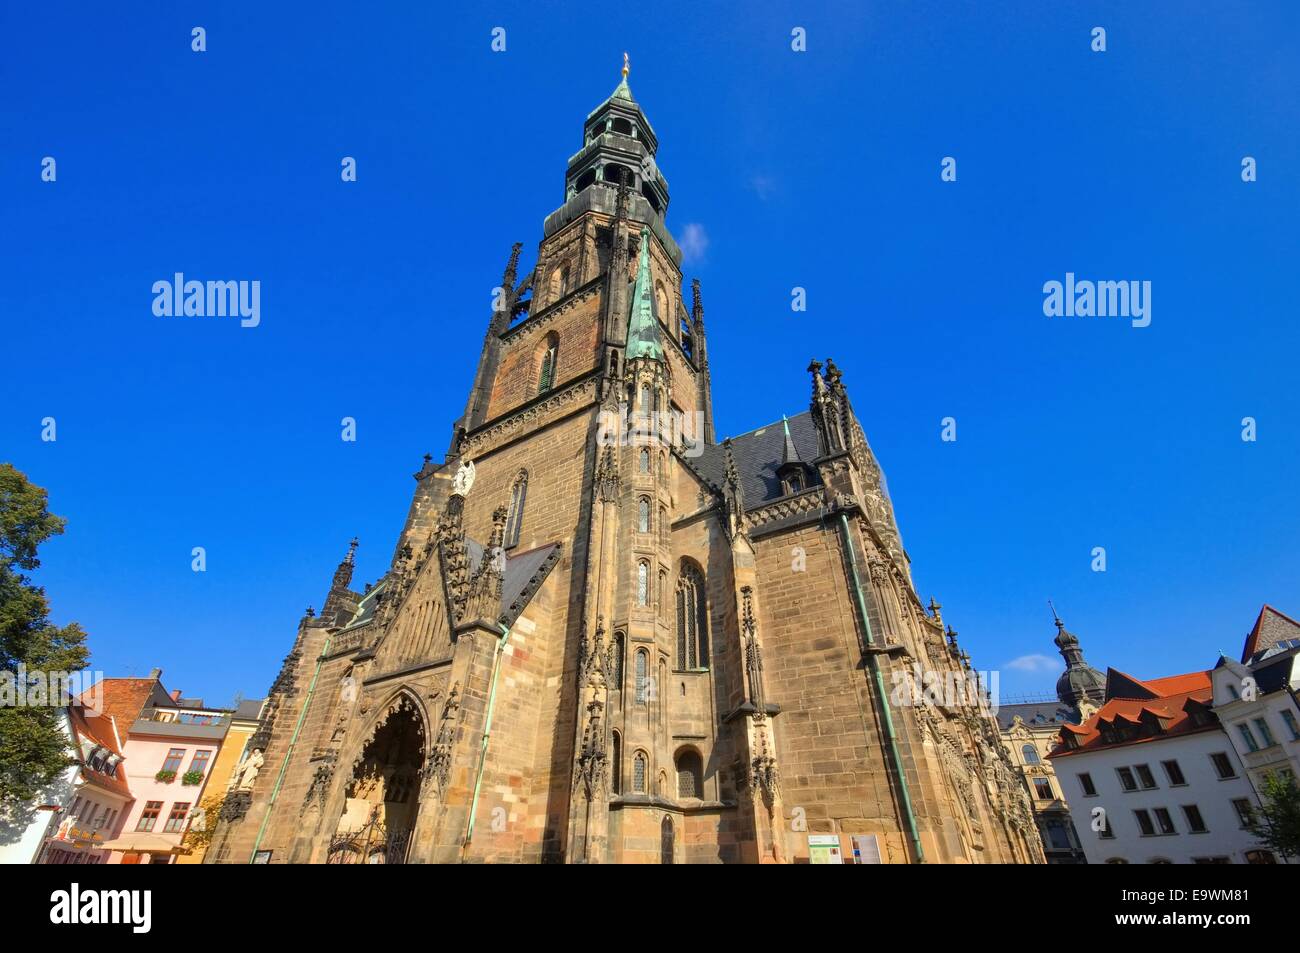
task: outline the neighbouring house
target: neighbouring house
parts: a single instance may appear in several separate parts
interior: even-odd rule
[[[1246,828],[1257,799],[1239,756],[1222,729],[1213,705],[1212,673],[1203,671],[1144,681],[1110,668],[1107,675],[1104,705],[1081,724],[1060,727],[1060,743],[1049,757],[1070,801],[1071,813],[1089,863],[1273,863]]]
[[[1245,642],[1240,663],[1222,655],[1212,674],[1214,709],[1257,795],[1262,795],[1265,781],[1274,774],[1293,779],[1300,777],[1300,674],[1300,624],[1267,605],[1262,610]]]
[[[113,711],[119,725],[126,727],[125,749],[128,782],[134,800],[120,835],[105,846],[112,851],[110,863],[171,863],[182,848],[182,841],[193,810],[199,806],[232,720],[232,710],[205,706],[201,699],[185,699],[179,690],[168,693],[161,684],[161,670],[155,669],[147,679],[109,678],[102,683],[105,710]]]
[[[122,741],[113,715],[75,703],[60,710],[61,726],[67,737],[70,756],[76,759],[35,802],[0,815],[0,864],[103,864],[110,856],[102,845],[119,834],[132,800],[126,779]]]

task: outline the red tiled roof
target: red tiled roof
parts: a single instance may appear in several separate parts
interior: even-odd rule
[[[1108,675],[1119,677],[1109,680],[1118,683],[1128,682],[1151,693],[1149,697],[1137,698],[1112,697],[1080,726],[1062,726],[1062,744],[1053,750],[1050,756],[1056,758],[1086,751],[1136,744],[1180,734],[1187,734],[1215,727],[1195,725],[1188,711],[1200,705],[1208,706],[1212,700],[1211,678],[1208,671],[1190,673],[1143,681],[1111,669]],[[1126,721],[1140,724],[1144,715],[1160,719],[1162,729],[1159,733],[1123,741],[1105,742],[1100,735],[1102,722]],[[1066,748],[1063,742],[1067,730],[1078,742],[1074,748]]]
[[[82,700],[88,703],[95,692],[102,692],[102,705],[100,713],[111,717],[115,720],[120,732],[124,735],[137,718],[155,689],[159,684],[159,679],[155,677],[147,678],[105,678],[97,685],[82,694]]]
[[[84,761],[79,741],[84,737],[118,755],[123,755],[111,715],[103,714],[92,714],[80,705],[70,705],[68,710],[77,746],[77,757],[83,761],[80,774],[83,780],[127,797],[131,797],[124,767],[124,762],[120,761],[111,775],[91,769]]]

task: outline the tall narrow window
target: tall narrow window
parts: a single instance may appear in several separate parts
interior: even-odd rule
[[[648,668],[648,656],[645,650],[639,650],[635,657],[635,700],[638,705],[644,705],[647,700],[649,683]]]
[[[556,377],[558,357],[558,335],[551,331],[542,342],[539,360],[538,383],[538,394],[544,393],[550,390],[554,385]]]
[[[644,561],[638,562],[637,577],[637,606],[644,606],[648,605],[648,578],[649,568],[648,563]]]
[[[704,578],[698,569],[692,564],[684,562],[681,567],[677,589],[677,664],[679,669],[692,669],[706,667],[708,663],[708,641]]]
[[[632,785],[633,784],[633,793],[645,793],[646,789],[647,759],[643,752],[638,751],[634,757]]]
[[[526,470],[521,470],[512,486],[509,509],[505,527],[503,544],[505,548],[510,548],[518,545],[520,537],[526,499],[528,480],[528,474]]]
[[[649,450],[643,448],[639,452],[639,472],[645,474],[650,473],[650,455]]]
[[[614,794],[621,794],[621,737],[618,731],[613,731],[611,745],[611,762],[610,769],[611,789]]]
[[[646,533],[650,531],[650,503],[648,498],[641,497],[638,502],[638,532]]]

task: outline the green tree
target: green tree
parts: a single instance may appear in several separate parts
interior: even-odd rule
[[[1275,773],[1264,778],[1262,806],[1254,812],[1250,830],[1263,846],[1286,858],[1300,857],[1300,788],[1293,777],[1284,778]]]
[[[62,627],[51,625],[44,589],[33,584],[27,573],[39,567],[37,549],[46,540],[63,532],[65,521],[47,510],[47,491],[30,483],[24,474],[10,464],[0,462],[0,670],[17,675],[20,663],[30,672],[75,671],[85,669],[88,657],[83,630],[75,622]],[[46,707],[0,707],[0,807],[21,806],[35,797],[71,763],[65,737],[60,729],[56,698]]]

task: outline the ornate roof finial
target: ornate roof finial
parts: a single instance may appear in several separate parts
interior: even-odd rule
[[[623,54],[623,60],[622,75],[625,81],[630,72],[630,63],[628,54],[625,50]]]
[[[1059,630],[1064,628],[1063,622],[1060,618],[1055,609],[1051,599],[1046,600],[1053,615],[1055,624]]]
[[[355,552],[359,544],[359,539],[355,535],[349,544],[349,548],[344,560],[347,564],[352,565],[355,563]]]

